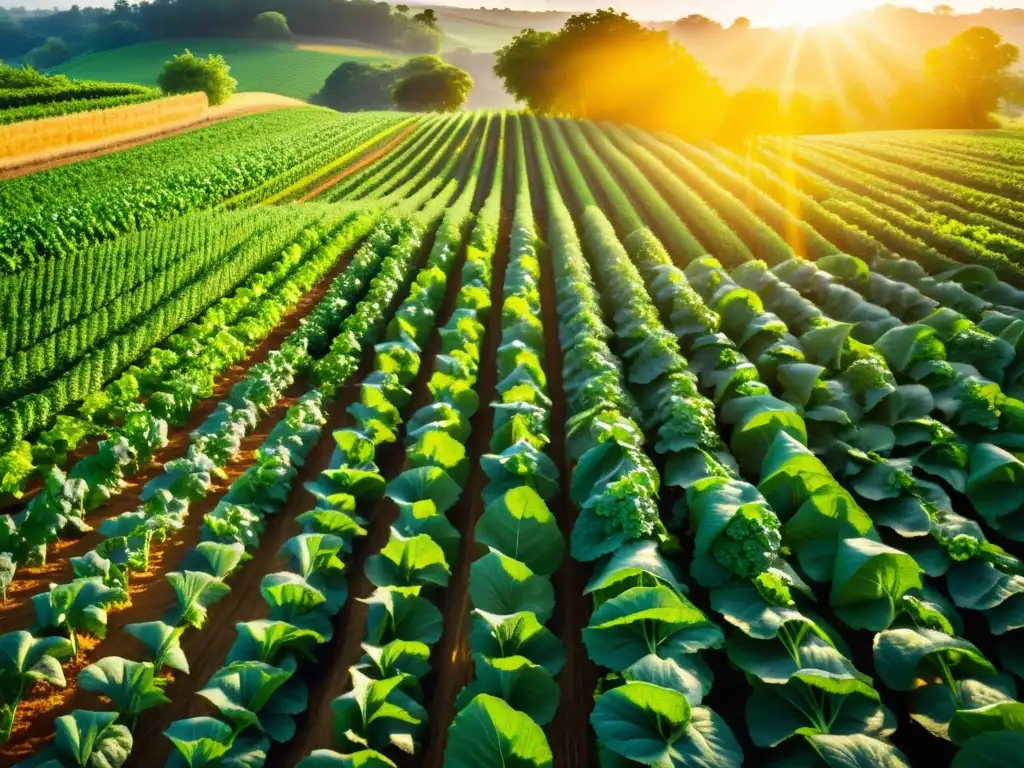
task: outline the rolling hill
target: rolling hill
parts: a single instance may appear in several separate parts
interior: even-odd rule
[[[89,54],[74,59],[53,70],[75,78],[138,83],[145,85],[154,85],[163,63],[186,48],[201,57],[212,53],[223,55],[232,68],[232,74],[239,82],[238,91],[262,91],[307,100],[319,90],[327,76],[344,60],[358,60],[380,61],[396,58],[396,54],[380,50],[349,45],[344,46],[296,43],[266,43],[242,39],[211,38],[158,41]]]

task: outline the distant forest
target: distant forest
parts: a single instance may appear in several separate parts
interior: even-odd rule
[[[42,67],[53,66],[70,57],[88,51],[105,50],[148,40],[212,36],[244,36],[250,34],[254,18],[265,11],[285,10],[291,31],[297,35],[341,37],[413,53],[436,53],[441,47],[441,34],[434,24],[434,15],[414,14],[404,5],[393,6],[373,0],[259,0],[155,0],[131,3],[126,0],[117,0],[113,9],[74,6],[64,11],[29,11],[17,8],[0,9],[0,60],[19,61],[23,59]]]

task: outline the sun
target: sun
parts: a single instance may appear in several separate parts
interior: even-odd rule
[[[797,26],[803,28],[826,25],[840,20],[871,5],[871,0],[780,0],[772,5],[772,26]]]

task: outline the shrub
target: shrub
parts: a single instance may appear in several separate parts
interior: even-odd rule
[[[233,94],[239,83],[230,75],[230,68],[222,56],[212,54],[206,59],[199,58],[187,50],[182,54],[177,55],[166,63],[158,79],[159,86],[166,94],[179,94],[203,91],[208,94],[210,105],[222,104]]]
[[[410,111],[454,111],[464,105],[474,84],[472,77],[466,71],[454,66],[445,64],[432,68],[418,69],[397,82],[392,91],[392,97],[395,105],[400,109]]]
[[[24,58],[27,63],[36,68],[45,69],[59,65],[71,58],[72,52],[67,43],[60,37],[48,37],[44,44],[28,52]]]
[[[293,35],[289,27],[287,19],[283,14],[275,11],[270,11],[259,14],[255,19],[253,25],[254,34],[261,39],[274,40],[290,40]]]

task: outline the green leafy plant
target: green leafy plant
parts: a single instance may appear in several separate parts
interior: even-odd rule
[[[147,662],[136,662],[115,656],[104,658],[82,670],[78,676],[78,686],[84,690],[90,691],[108,699],[117,713],[127,719],[131,724],[128,729],[133,730],[139,716],[144,711],[171,702],[162,691],[167,681],[162,678],[155,677],[155,666]]]

